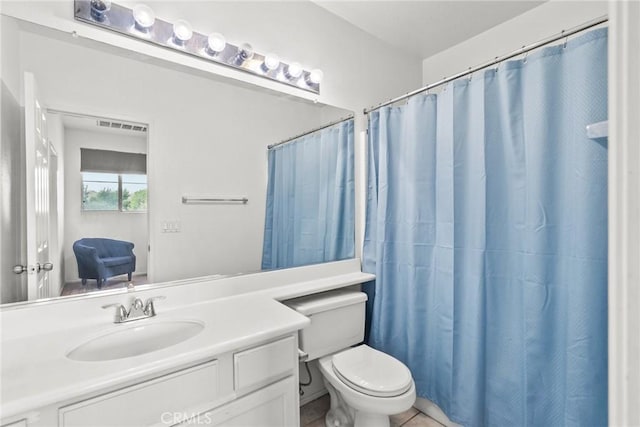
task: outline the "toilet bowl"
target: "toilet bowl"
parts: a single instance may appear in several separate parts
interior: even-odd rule
[[[310,318],[311,324],[299,333],[299,348],[308,355],[308,360],[318,359],[319,368],[331,397],[331,408],[327,414],[325,424],[330,427],[389,427],[389,415],[400,413],[410,408],[416,400],[415,386],[409,370],[403,363],[389,355],[363,344],[366,294],[358,291],[344,290],[336,290],[299,298],[284,302],[290,307]]]
[[[389,415],[400,413],[410,408],[416,400],[415,386],[409,370],[403,363],[388,355],[365,345],[361,345],[319,359],[319,367],[327,387],[332,395],[332,409],[341,406],[347,412],[355,427],[389,427]],[[337,393],[334,397],[332,392]]]

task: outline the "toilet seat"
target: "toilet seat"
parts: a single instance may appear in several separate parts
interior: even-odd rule
[[[378,397],[391,397],[398,396],[408,391],[413,383],[410,371],[402,362],[384,353],[365,345],[361,345],[339,353],[332,357],[332,368],[337,377],[350,387],[366,395]]]

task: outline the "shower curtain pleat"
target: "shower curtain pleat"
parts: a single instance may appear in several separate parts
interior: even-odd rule
[[[354,205],[354,148],[353,119],[338,124],[299,138],[286,144],[272,148],[268,153],[268,179],[262,265],[262,269],[286,268],[354,257]]]
[[[607,425],[607,142],[587,139],[585,125],[607,119],[607,29],[597,29],[558,46],[543,49],[523,60],[511,61],[446,86],[440,93],[413,97],[403,107],[386,107],[370,114],[369,133],[367,216],[363,265],[365,271],[377,274],[375,284],[370,289],[369,344],[402,360],[411,368],[419,395],[437,403],[453,421],[469,426],[574,426]]]

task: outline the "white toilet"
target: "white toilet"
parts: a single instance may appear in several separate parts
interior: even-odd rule
[[[331,397],[331,408],[325,419],[326,426],[331,427],[353,426],[358,427],[389,427],[389,415],[400,413],[410,408],[416,400],[415,386],[409,370],[403,363],[388,355],[363,344],[351,348],[364,340],[364,326],[366,294],[357,291],[345,290],[336,290],[285,301],[287,305],[311,319],[311,324],[299,333],[299,348],[308,355],[308,360],[319,359],[319,367]]]

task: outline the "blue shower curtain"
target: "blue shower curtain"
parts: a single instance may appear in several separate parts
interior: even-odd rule
[[[262,269],[285,268],[354,257],[354,202],[354,120],[348,120],[338,124],[299,138],[291,142],[270,149],[268,153],[268,182],[262,265]]]
[[[370,114],[368,200],[364,255],[364,270],[377,274],[372,293],[369,344],[406,362],[413,374],[419,395],[437,403],[453,421],[469,426],[606,426],[607,420],[607,142],[587,139],[585,125],[607,119],[607,29],[597,29],[559,46],[551,47],[447,85],[441,93],[412,97],[405,106],[384,108]]]

